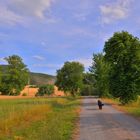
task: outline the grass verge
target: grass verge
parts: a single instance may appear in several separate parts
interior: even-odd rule
[[[123,111],[138,118],[139,120],[140,118],[140,98],[136,101],[132,103],[125,105],[124,106],[120,104],[120,102],[116,99],[110,99],[104,98],[103,101],[112,105],[119,110]]]
[[[33,98],[35,99],[19,99],[5,100],[1,100],[0,105],[0,140],[67,140],[72,139],[72,137],[73,131],[75,127],[75,123],[78,116],[77,110],[79,109],[80,104],[80,100],[71,98],[37,98],[39,99]]]

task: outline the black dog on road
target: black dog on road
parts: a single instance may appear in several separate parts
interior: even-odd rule
[[[102,106],[104,106],[104,105],[101,100],[98,100],[98,105],[100,110],[102,110]]]

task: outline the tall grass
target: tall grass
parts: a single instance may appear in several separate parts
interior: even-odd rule
[[[43,98],[35,99],[37,98],[33,99],[22,99],[4,100],[0,100],[0,140],[67,140],[71,139],[72,134],[75,127],[75,123],[78,113],[77,115],[77,110],[79,106],[80,102],[80,101],[76,99],[62,98],[49,98],[51,99]]]

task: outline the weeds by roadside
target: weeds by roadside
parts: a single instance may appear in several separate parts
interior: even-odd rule
[[[72,134],[75,127],[75,122],[77,118],[78,113],[77,112],[78,107],[79,109],[80,102],[78,99],[56,98],[41,98],[37,99],[17,99],[11,100],[5,101],[7,100],[1,100],[0,105],[0,139],[3,140],[10,140],[8,139],[15,140],[46,140],[67,140],[71,139]]]
[[[138,100],[132,103],[125,105],[121,105],[119,101],[120,100],[114,99],[110,99],[104,98],[103,101],[107,103],[111,104],[116,108],[120,110],[130,114],[140,119],[140,98],[139,96]]]

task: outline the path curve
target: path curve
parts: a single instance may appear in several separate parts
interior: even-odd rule
[[[134,118],[125,114],[125,113],[119,111],[115,109],[110,105],[105,105],[103,108],[103,110],[99,110],[97,104],[97,99],[93,97],[85,97],[83,101],[82,112],[81,110],[80,117],[80,130],[77,140],[140,140],[140,122]]]

